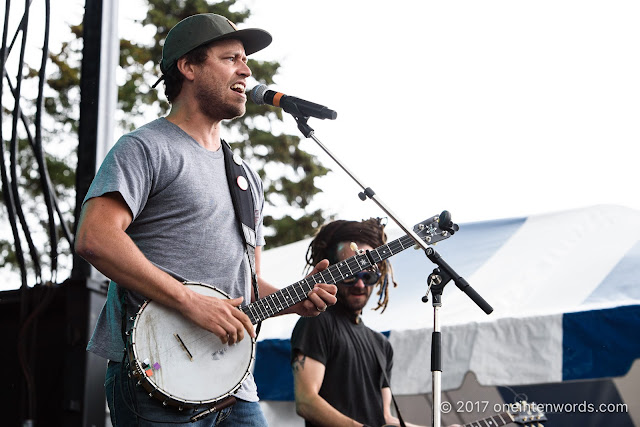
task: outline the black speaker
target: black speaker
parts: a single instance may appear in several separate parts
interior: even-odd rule
[[[44,426],[95,426],[104,427],[106,417],[104,389],[103,384],[107,361],[84,350],[106,297],[106,283],[87,280],[68,280],[60,285],[43,286],[0,292],[0,336],[1,340],[0,363],[2,382],[0,389],[0,412],[2,416],[2,425],[13,426],[33,425],[37,427]]]

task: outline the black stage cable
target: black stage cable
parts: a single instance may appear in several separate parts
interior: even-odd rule
[[[55,277],[57,273],[57,236],[53,211],[54,207],[58,216],[63,233],[69,242],[73,252],[73,237],[64,219],[57,203],[54,189],[49,176],[42,148],[41,125],[42,102],[45,78],[46,63],[48,58],[48,47],[50,27],[50,0],[45,0],[45,26],[41,65],[38,75],[39,81],[39,87],[36,108],[36,118],[35,123],[36,135],[35,144],[29,129],[28,122],[21,109],[18,109],[31,147],[34,151],[38,167],[42,190],[49,220],[48,224],[51,252],[50,250],[52,283],[56,282]],[[25,13],[10,45],[9,50],[10,52],[16,40],[20,28],[26,27],[28,20],[27,14]],[[15,99],[19,98],[12,86],[8,74],[3,70]],[[26,5],[27,11],[33,0],[27,0]],[[33,261],[38,263],[39,272],[39,261]]]
[[[27,139],[33,151],[37,162],[42,191],[49,218],[48,225],[49,233],[52,283],[55,283],[57,278],[58,256],[58,240],[54,212],[57,216],[62,234],[69,243],[71,252],[73,253],[74,238],[59,207],[54,187],[51,181],[46,164],[46,159],[42,150],[41,121],[43,105],[42,101],[45,81],[46,81],[46,63],[48,59],[48,47],[50,28],[50,0],[45,0],[45,27],[41,65],[38,75],[39,81],[39,90],[36,105],[36,118],[35,122],[36,138],[35,143],[31,134],[28,121],[20,108],[18,108],[21,120],[27,135]],[[10,52],[17,39],[20,29],[26,26],[28,19],[24,15],[7,51]],[[3,73],[15,100],[18,96],[12,85],[7,72],[3,66]],[[37,277],[41,280],[40,266],[39,259],[35,258],[34,267]],[[29,6],[33,0],[29,0]]]
[[[23,235],[26,241],[33,264],[36,277],[36,284],[42,283],[42,278],[39,260],[39,255],[31,237],[31,233],[22,208],[21,198],[19,193],[18,168],[18,119],[21,111],[20,104],[25,52],[27,45],[27,34],[30,0],[25,0],[25,10],[21,24],[21,28],[17,29],[22,31],[22,36],[16,81],[16,94],[12,116],[12,132],[10,144],[10,173],[11,179],[10,183],[15,211],[22,227]],[[27,280],[25,276],[23,279],[23,286],[27,286]],[[23,272],[26,274],[26,267]]]

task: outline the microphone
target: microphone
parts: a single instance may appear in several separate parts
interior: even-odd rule
[[[324,106],[301,99],[285,95],[282,93],[269,90],[266,85],[261,84],[254,87],[250,93],[250,97],[255,104],[261,105],[266,104],[281,108],[285,111],[295,116],[313,117],[321,119],[329,119],[334,120],[338,117],[336,112]]]

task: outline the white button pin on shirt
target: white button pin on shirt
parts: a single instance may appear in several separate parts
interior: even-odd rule
[[[248,188],[248,183],[245,177],[243,176],[238,176],[237,181],[237,185],[244,191],[246,191]]]

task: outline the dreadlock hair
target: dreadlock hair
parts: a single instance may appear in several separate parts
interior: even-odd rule
[[[308,271],[319,262],[324,259],[328,259],[332,265],[338,261],[338,243],[343,242],[357,242],[370,245],[373,249],[383,245],[387,242],[387,237],[384,231],[386,221],[381,218],[371,218],[367,220],[358,221],[336,220],[321,227],[307,249],[306,258],[306,270]],[[378,268],[381,274],[381,278],[374,286],[379,287],[376,293],[379,297],[377,305],[374,310],[382,309],[380,313],[385,312],[389,299],[389,283],[393,283],[393,287],[398,287],[394,279],[391,264],[386,260],[378,263]]]

